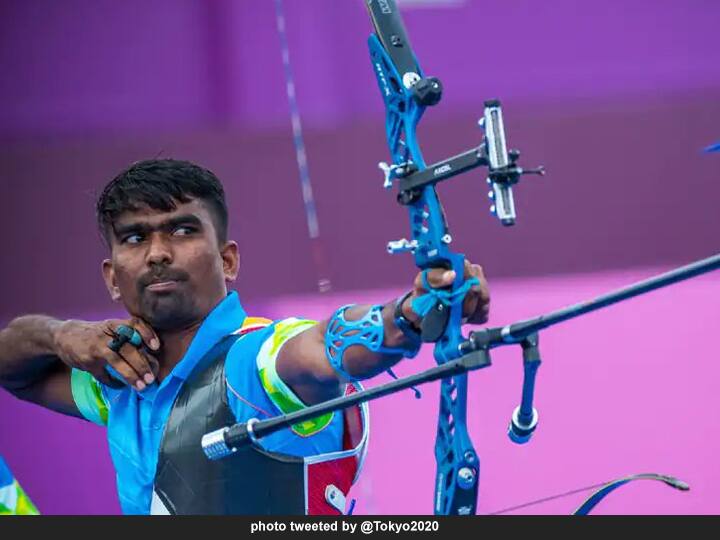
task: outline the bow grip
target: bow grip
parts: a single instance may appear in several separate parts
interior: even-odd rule
[[[435,297],[435,302],[428,310],[418,314],[423,315],[420,323],[421,339],[424,343],[439,342],[448,332],[448,328],[454,308],[462,311],[464,296],[459,299],[452,299],[453,295],[465,284],[464,273],[464,255],[458,254],[451,254],[451,260],[438,260],[434,266],[423,269],[423,283],[428,292],[432,289],[427,280],[427,273],[432,269],[438,268],[446,270],[455,270],[456,276],[450,287],[442,289],[446,294],[444,298]],[[462,316],[457,316],[458,329],[461,322]],[[432,296],[432,292],[427,294]]]
[[[420,325],[421,335],[422,342],[427,343],[437,342],[444,334],[450,317],[450,309],[441,302],[437,300],[430,310],[422,317]],[[427,288],[428,286],[426,274],[432,268],[440,268],[446,270],[452,269],[452,264],[448,261],[441,261],[438,265],[433,267],[424,269],[423,281]]]

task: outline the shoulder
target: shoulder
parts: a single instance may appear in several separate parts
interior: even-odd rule
[[[232,334],[241,335],[245,335],[255,331],[260,330],[272,325],[273,321],[270,319],[262,317],[246,317],[243,322],[241,327]]]
[[[272,330],[266,337],[262,347],[264,355],[269,357],[274,360],[282,346],[288,341],[308,329],[316,325],[317,321],[301,318],[292,317],[276,321],[272,324]]]
[[[294,317],[272,321],[260,318],[253,318],[234,333],[242,335],[233,345],[226,359],[225,367],[226,379],[233,389],[249,397],[258,390],[270,397],[273,402],[289,400],[299,401],[278,376],[276,368],[277,357],[284,344],[294,337],[317,324],[316,321]]]
[[[241,337],[232,345],[230,354],[234,356],[238,354],[246,354],[254,349],[255,353],[263,356],[264,362],[257,361],[259,365],[277,357],[280,348],[289,340],[318,323],[316,321],[302,318],[293,317],[277,320],[273,320],[262,317],[247,317],[240,328],[232,333]]]

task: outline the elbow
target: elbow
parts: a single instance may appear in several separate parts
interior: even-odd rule
[[[33,393],[34,382],[24,381],[11,378],[0,375],[0,387],[1,387],[10,394],[19,399],[25,401],[31,401],[31,397]]]

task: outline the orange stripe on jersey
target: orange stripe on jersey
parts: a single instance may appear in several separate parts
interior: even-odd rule
[[[272,320],[266,318],[260,317],[246,317],[243,322],[242,327],[233,333],[243,335],[250,332],[266,327],[271,324],[272,324]]]

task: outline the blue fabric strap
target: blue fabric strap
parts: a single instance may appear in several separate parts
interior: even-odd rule
[[[473,277],[465,281],[461,287],[454,291],[432,288],[429,284],[427,278],[428,268],[422,272],[423,287],[429,292],[412,300],[412,308],[419,316],[423,317],[439,302],[447,306],[455,305],[462,302],[465,296],[472,286],[479,284],[478,278]]]

